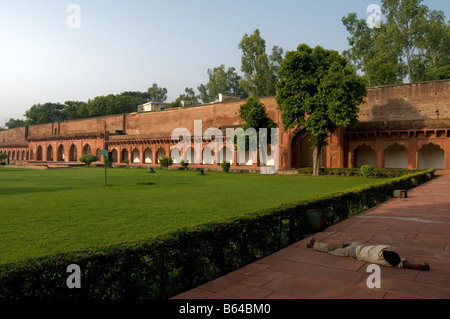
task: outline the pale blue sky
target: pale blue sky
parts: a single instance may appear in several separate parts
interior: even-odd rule
[[[167,88],[169,102],[183,93],[186,86],[196,88],[208,80],[207,69],[219,66],[235,67],[240,74],[241,54],[238,45],[245,33],[251,34],[257,27],[266,41],[268,54],[274,44],[281,47],[286,51],[295,49],[301,42],[313,46],[318,45],[341,52],[348,47],[346,30],[340,19],[351,12],[356,12],[360,18],[366,19],[370,14],[365,11],[369,4],[380,4],[380,0],[320,0],[316,1],[288,0],[230,0],[226,1],[206,0],[140,0],[118,1],[94,0],[0,0],[0,127],[10,118],[23,118],[23,114],[34,104],[72,100],[86,101],[99,95],[116,94],[125,91],[144,91],[154,83]],[[81,28],[68,28],[66,21],[70,15],[67,11],[69,4],[77,4],[81,10],[80,14]],[[450,0],[425,0],[424,4],[431,9],[441,9],[450,20]]]

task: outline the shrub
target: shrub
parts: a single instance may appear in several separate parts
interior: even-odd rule
[[[230,169],[230,163],[225,161],[226,160],[223,160],[220,165],[221,165],[221,168],[223,172],[228,173]]]
[[[409,174],[423,172],[425,169],[412,169],[390,168],[373,168],[373,177],[382,177],[391,178],[398,177]],[[320,174],[323,175],[351,176],[363,176],[360,168],[320,168]],[[312,175],[312,167],[305,167],[297,169],[298,174],[303,175]]]
[[[161,157],[163,158],[159,158],[160,169],[161,168],[167,168],[173,164],[173,159],[170,157]]]
[[[187,169],[187,168],[189,164],[189,163],[188,161],[183,159],[184,160],[181,160],[180,164],[186,171]]]
[[[80,159],[79,157],[79,161],[82,162],[86,163],[88,166],[92,165],[90,164],[99,160],[99,158],[98,157],[92,154],[84,154]]]
[[[374,173],[374,168],[370,165],[362,165],[360,169],[361,169],[361,172],[364,178],[368,178],[373,177]]]

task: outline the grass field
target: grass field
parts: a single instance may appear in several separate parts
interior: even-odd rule
[[[116,168],[108,170],[108,186],[104,186],[104,169],[83,167],[53,170],[34,170],[0,167],[0,264],[19,259],[128,241],[147,238],[175,230],[183,227],[245,214],[257,210],[329,192],[382,182],[385,179],[366,179],[355,177],[335,177],[331,176],[311,177],[296,175],[267,175],[240,173],[208,172],[203,176],[194,171],[156,170],[156,173],[148,173],[146,169],[130,168]]]

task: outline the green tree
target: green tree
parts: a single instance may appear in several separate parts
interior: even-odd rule
[[[239,111],[239,115],[245,122],[242,127],[244,131],[249,128],[255,128],[257,131],[257,138],[256,145],[260,146],[259,145],[260,137],[265,138],[260,135],[259,128],[267,128],[267,144],[270,144],[271,138],[270,129],[277,127],[276,123],[267,115],[266,109],[263,103],[257,98],[250,96],[245,103],[241,105]]]
[[[201,84],[198,88],[200,93],[200,97],[204,103],[208,103],[216,100],[219,93],[230,93],[242,98],[246,98],[246,93],[240,86],[241,76],[238,75],[235,68],[231,67],[226,70],[223,64],[222,65],[213,69],[208,69],[207,73],[208,73],[209,80],[207,84]]]
[[[266,52],[266,47],[265,40],[261,37],[259,29],[256,29],[252,35],[245,34],[240,43],[239,42],[239,47],[242,51],[242,60],[241,71],[245,74],[241,81],[241,86],[248,95],[259,97],[275,95],[276,74],[274,71],[280,61],[280,57],[283,53],[283,50],[277,47],[273,48],[272,55],[269,57]],[[274,60],[270,61],[272,57]]]
[[[193,103],[198,103],[200,96],[195,94],[195,92],[193,88],[186,87],[185,90],[185,94],[181,94],[177,99],[170,104],[170,107],[181,107],[182,105],[182,101]]]
[[[78,101],[67,101],[64,103],[64,107],[62,111],[63,117],[66,120],[72,120],[82,118],[80,110],[86,105],[86,102]]]
[[[343,55],[349,59],[354,67],[365,75],[369,86],[395,84],[403,83],[403,79],[405,74],[405,68],[402,61],[399,47],[394,43],[392,31],[388,29],[386,24],[381,24],[380,28],[369,28],[365,20],[357,18],[356,13],[351,13],[342,19],[342,21],[350,35],[347,39],[349,43],[350,49],[343,52]]]
[[[154,84],[147,90],[148,100],[154,102],[165,102],[167,99],[167,94],[168,92],[166,88],[160,88],[156,83],[152,83]]]
[[[19,127],[22,127],[27,125],[27,122],[25,120],[17,119],[10,118],[5,124],[5,125],[7,129],[11,129]]]
[[[137,97],[126,95],[118,95],[111,94],[104,96],[98,96],[93,99],[88,101],[86,106],[86,110],[89,117],[101,116],[119,114],[135,112],[138,106],[147,102],[145,99]]]
[[[428,7],[421,5],[422,0],[382,0],[382,11],[387,19],[388,28],[391,29],[392,36],[399,48],[401,48],[401,56],[406,66],[408,78],[410,83],[414,82],[413,75],[413,62],[419,52],[420,43],[420,39],[425,36],[425,26],[427,22],[426,18],[428,11]]]
[[[335,51],[325,49],[319,46],[313,49],[305,44],[300,44],[296,51],[288,51],[277,73],[280,79],[277,85],[277,92],[276,99],[282,111],[281,118],[285,130],[292,129],[296,132],[304,127],[311,135],[311,140],[314,146],[313,157],[313,175],[317,176],[319,172],[319,160],[322,147],[326,145],[327,137],[339,126],[347,126],[353,124],[357,121],[358,105],[362,103],[367,91],[364,79],[356,74],[355,70],[348,64],[348,60]]]
[[[276,94],[276,84],[278,80],[278,70],[280,66],[284,56],[284,51],[281,47],[275,46],[272,49],[272,53],[269,57],[270,78],[271,76],[269,91],[271,96]]]
[[[126,91],[121,93],[120,94],[120,95],[127,96],[129,96],[142,99],[146,101],[149,101],[149,97],[150,97],[148,93],[147,92],[133,91]]]
[[[401,84],[406,76],[410,83],[420,81],[450,78],[450,26],[445,21],[445,14],[441,11],[430,11],[428,7],[422,4],[422,0],[382,0],[382,12],[385,19],[381,24],[381,28],[369,28],[364,19],[358,19],[355,13],[348,14],[342,21],[350,35],[348,38],[350,49],[342,53],[351,60],[354,66],[365,74],[369,85]]]
[[[424,32],[425,36],[421,37],[418,41],[419,47],[419,52],[413,61],[412,60],[413,79],[417,81],[437,80],[450,78],[450,24],[446,24],[444,12],[433,10],[427,14],[427,22],[424,26]]]
[[[58,103],[51,103],[49,102],[44,104],[36,104],[32,106],[29,110],[25,112],[24,116],[25,116],[29,124],[41,124],[62,121],[65,119],[63,112],[65,105]]]

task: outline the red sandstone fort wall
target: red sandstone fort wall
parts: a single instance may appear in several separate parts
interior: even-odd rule
[[[150,148],[153,152],[153,163],[156,163],[157,150],[162,147],[168,152],[173,145],[168,139],[175,128],[185,128],[194,134],[194,120],[202,120],[202,132],[211,127],[220,128],[243,125],[243,121],[239,116],[239,108],[246,100],[238,100],[183,108],[171,109],[155,112],[125,114],[29,126],[0,132],[0,151],[9,152],[12,160],[63,161],[76,161],[79,155],[89,150],[96,153],[103,148],[114,148],[119,153],[126,149],[130,155],[139,144],[141,163],[144,163],[145,149]],[[384,167],[386,149],[392,144],[398,144],[407,148],[408,156],[408,168],[420,167],[420,149],[431,143],[441,149],[444,153],[444,163],[445,169],[450,169],[450,80],[441,81],[369,88],[366,103],[360,105],[359,119],[362,125],[353,131],[340,129],[329,138],[329,145],[323,149],[323,164],[328,167],[356,166],[366,154],[361,153],[357,149],[365,145],[375,150],[375,158],[374,162],[377,167]],[[280,130],[280,168],[303,167],[309,149],[301,147],[307,139],[308,132],[300,133],[294,136],[291,131],[284,132],[280,117],[281,113],[274,97],[260,98],[270,117],[277,123]],[[413,121],[421,121],[421,128],[414,128]],[[116,156],[124,157],[126,153]]]
[[[24,144],[25,142],[26,128],[24,127],[18,127],[20,128],[16,128],[8,130],[0,131],[0,144],[3,145],[9,145]]]
[[[450,118],[450,80],[420,83],[392,86],[374,87],[368,89],[368,94],[365,104],[360,105],[359,121],[364,122],[405,121],[406,120],[422,120]]]
[[[202,126],[203,130],[212,127],[219,128],[223,126],[235,126],[242,125],[243,121],[239,116],[239,107],[246,102],[241,100],[224,103],[215,103],[206,105],[187,108],[171,109],[158,112],[140,113],[127,114],[125,130],[127,135],[144,135],[158,133],[169,136],[174,129],[179,128],[187,128],[193,135],[194,129],[194,120],[202,120]],[[273,97],[260,99],[265,106],[270,117],[277,121],[278,119],[278,113],[276,101]]]

